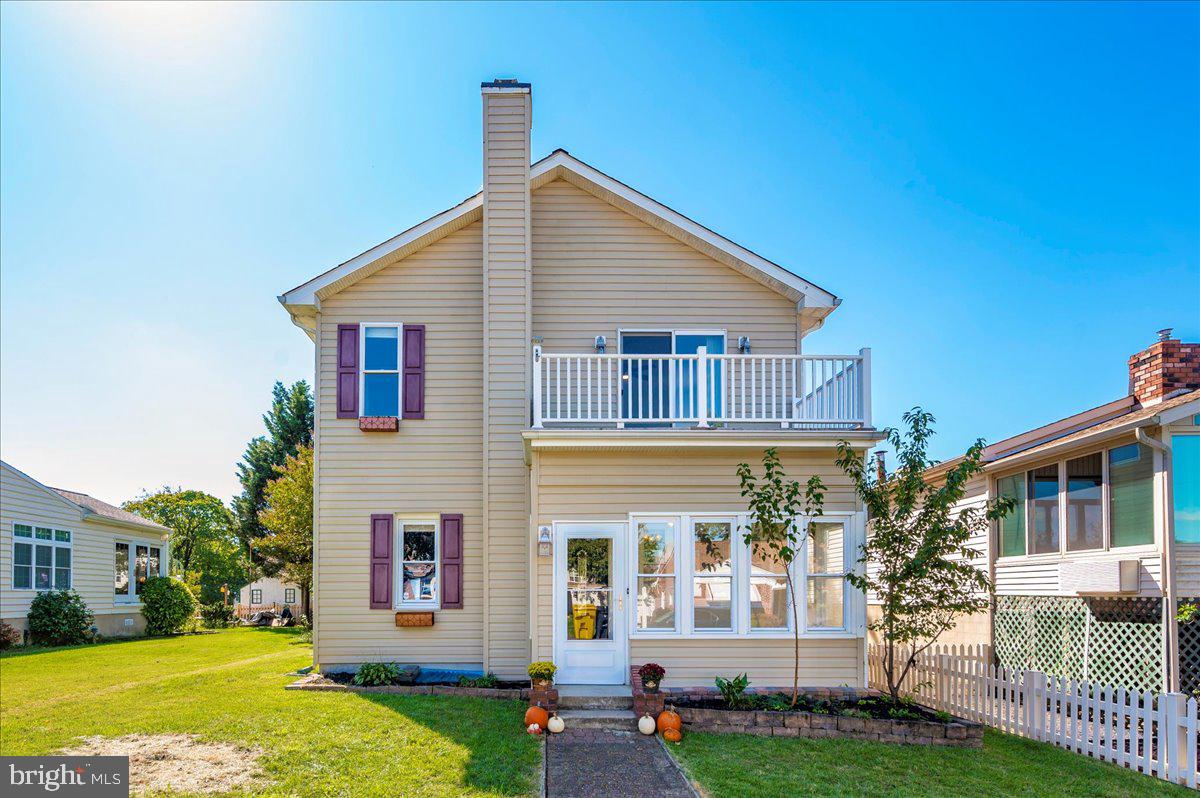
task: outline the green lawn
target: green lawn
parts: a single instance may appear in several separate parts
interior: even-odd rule
[[[68,649],[10,653],[0,656],[0,755],[45,754],[67,747],[77,736],[180,733],[266,749],[262,764],[271,783],[255,792],[264,795],[394,796],[527,795],[536,789],[540,755],[537,741],[523,732],[523,706],[516,702],[417,696],[392,696],[283,691],[293,670],[311,663],[311,649],[290,630],[238,629],[211,634],[113,643]]]
[[[812,740],[752,737],[747,735],[687,734],[680,745],[668,747],[709,798],[824,796],[1075,796],[1082,798],[1134,798],[1138,796],[1191,795],[1191,790],[1050,746],[988,730],[982,750],[885,745],[854,741]]]

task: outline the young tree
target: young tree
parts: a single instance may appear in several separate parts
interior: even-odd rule
[[[313,446],[307,445],[302,447],[278,469],[276,478],[268,483],[264,492],[265,508],[260,512],[259,519],[267,534],[255,540],[255,548],[271,560],[282,563],[281,571],[287,580],[300,585],[305,614],[312,619],[310,596],[312,581],[313,553]]]
[[[276,470],[302,446],[311,445],[314,415],[314,405],[310,389],[305,381],[301,380],[286,388],[280,381],[273,385],[271,410],[262,417],[268,434],[250,439],[237,470],[243,491],[231,501],[238,536],[245,546],[265,534],[259,516],[265,505],[264,492],[268,483],[277,476]],[[283,565],[278,562],[255,562],[269,575],[276,573]]]
[[[743,530],[744,540],[756,553],[781,566],[790,575],[791,564],[800,553],[804,536],[811,533],[812,521],[823,513],[825,487],[818,475],[811,476],[803,487],[797,482],[787,478],[775,448],[767,448],[762,459],[764,472],[761,478],[756,478],[748,464],[742,463],[736,467],[741,486],[741,495],[747,499],[750,522]],[[791,608],[794,643],[794,668],[791,707],[798,702],[800,654],[800,630],[798,614],[798,600],[792,578],[786,580],[788,600]],[[718,554],[708,541],[704,542],[710,554]]]
[[[173,529],[170,560],[172,573],[201,588],[200,600],[206,604],[221,600],[220,586],[226,583],[239,586],[244,583],[246,576],[245,562],[233,532],[233,517],[219,499],[201,491],[165,486],[154,493],[146,493],[136,499],[123,503],[123,508]]]
[[[869,533],[858,563],[872,563],[875,570],[845,577],[858,590],[875,593],[881,604],[881,617],[868,625],[882,636],[884,648],[883,668],[892,700],[900,700],[900,686],[920,655],[945,631],[953,626],[956,616],[982,611],[990,605],[991,582],[987,575],[970,563],[980,554],[967,545],[969,538],[1011,510],[1013,503],[1010,499],[989,500],[981,506],[958,507],[970,478],[982,472],[983,441],[978,439],[935,485],[926,480],[926,470],[936,464],[926,457],[934,417],[918,407],[904,413],[906,435],[894,428],[883,430],[899,461],[895,473],[878,478],[846,441],[839,442],[837,464],[849,476],[868,513]]]

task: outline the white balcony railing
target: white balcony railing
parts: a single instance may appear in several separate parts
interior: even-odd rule
[[[858,355],[832,356],[784,355],[711,355],[701,346],[697,354],[646,355],[606,354],[550,354],[533,347],[533,427],[538,430],[548,425],[591,427],[664,425],[701,427],[776,424],[784,428],[855,428],[871,426],[870,349],[861,349]]]

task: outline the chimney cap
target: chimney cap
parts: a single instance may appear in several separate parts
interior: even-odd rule
[[[1164,328],[1157,331],[1157,338],[1159,342],[1164,342],[1170,340],[1174,328],[1169,328]]]
[[[481,83],[481,88],[486,89],[499,89],[522,90],[527,90],[531,88],[531,84],[519,82],[517,78],[497,78],[492,81]]]

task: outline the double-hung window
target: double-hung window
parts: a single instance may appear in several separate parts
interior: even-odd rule
[[[114,601],[120,603],[137,603],[148,578],[165,575],[165,563],[160,546],[132,541],[117,541],[115,545],[114,568]]]
[[[669,632],[677,629],[676,612],[676,540],[678,520],[672,519],[644,519],[636,521],[636,554],[637,630],[650,632]]]
[[[438,525],[434,520],[402,521],[397,523],[397,548],[402,554],[402,565],[400,569],[400,604],[410,606],[435,606],[438,601],[438,554],[439,550]]]
[[[286,588],[284,600],[286,604],[292,604],[296,603],[296,588]]]
[[[842,629],[845,625],[846,524],[839,521],[816,521],[811,526],[807,542],[807,605],[806,609],[807,625],[808,629]]]
[[[252,588],[250,592],[250,602],[252,606],[258,605],[262,605],[262,589]]]
[[[398,417],[400,413],[400,402],[402,358],[401,354],[402,328],[401,324],[372,324],[364,323],[361,327],[361,378],[362,416],[375,417]]]
[[[13,559],[12,586],[14,590],[37,590],[41,591],[70,589],[72,585],[72,531],[15,523],[13,527]]]

